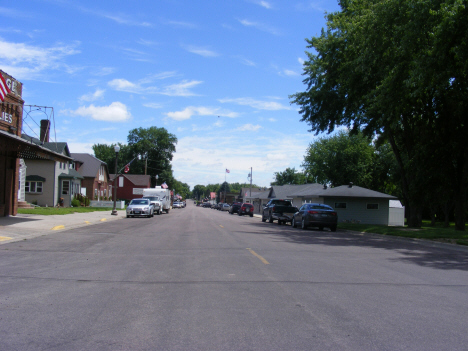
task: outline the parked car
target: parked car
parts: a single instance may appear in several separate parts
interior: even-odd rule
[[[292,219],[292,226],[295,227],[300,224],[302,229],[306,229],[308,227],[317,227],[322,231],[324,227],[328,227],[332,232],[336,231],[337,227],[338,217],[337,212],[330,206],[324,204],[312,203],[308,203],[300,207],[299,211],[295,213]]]
[[[231,214],[238,213],[239,210],[242,204],[242,203],[235,202],[230,206],[229,213]]]
[[[149,199],[151,204],[153,205],[153,213],[157,213],[159,216],[162,212],[162,203],[158,196],[144,196],[143,198]]]
[[[253,217],[254,210],[254,206],[252,204],[248,203],[242,203],[238,211],[238,215],[241,216],[245,214],[251,216],[249,217]]]
[[[126,214],[127,218],[136,216],[140,216],[153,217],[154,215],[153,205],[151,204],[149,199],[141,198],[137,199],[135,199],[131,200],[131,201],[127,207],[126,212]]]
[[[219,209],[221,211],[229,211],[231,207],[229,204],[225,203],[221,203]]]
[[[298,209],[292,205],[291,201],[287,200],[279,199],[271,199],[264,207],[262,211],[262,222],[264,222],[268,219],[271,224],[274,220],[278,220],[278,224],[291,220],[292,215],[298,211]]]
[[[171,206],[175,209],[176,208],[182,208],[182,206],[181,202],[177,201],[174,201],[173,204],[173,206]]]

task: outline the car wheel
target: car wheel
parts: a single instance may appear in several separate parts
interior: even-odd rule
[[[262,222],[266,222],[266,219],[262,213]]]
[[[321,231],[325,228],[323,226],[319,226],[319,230]]]
[[[291,223],[291,225],[294,229],[296,227],[296,223],[294,217],[293,216]]]
[[[301,224],[301,228],[303,229],[307,229],[307,224],[306,226],[305,221],[306,220],[302,219]]]
[[[273,219],[270,213],[269,215],[269,219],[268,217],[269,223],[273,223]]]
[[[130,215],[125,216],[128,218],[130,218]]]
[[[253,214],[251,214],[250,217],[253,217]]]
[[[278,220],[278,225],[281,225],[282,223],[282,221],[280,220]]]
[[[336,224],[335,226],[333,226],[330,228],[332,232],[336,232],[337,228]]]

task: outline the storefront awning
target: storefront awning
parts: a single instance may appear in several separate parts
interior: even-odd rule
[[[17,157],[28,160],[49,160],[63,162],[71,162],[74,160],[72,158],[59,153],[54,152],[46,148],[31,142],[23,139],[15,135],[2,130],[0,130],[0,139],[5,139],[12,143],[9,145],[16,149]]]

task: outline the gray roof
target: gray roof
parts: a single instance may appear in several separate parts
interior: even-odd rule
[[[290,195],[296,197],[351,197],[370,198],[393,199],[397,199],[397,197],[379,192],[353,185],[353,186],[344,185],[332,188],[328,188],[324,189],[323,185],[317,184],[310,184],[310,187],[301,190]]]
[[[253,199],[268,199],[268,197],[270,192],[269,188],[268,190],[259,192],[252,192],[252,193],[251,197],[249,192],[248,195],[244,198]]]
[[[23,139],[50,150],[57,153],[62,154],[63,154],[70,157],[71,155],[70,150],[69,152],[68,144],[65,142],[41,142],[39,139],[35,138],[23,133],[21,137]]]
[[[59,178],[65,178],[80,179],[84,179],[84,178],[80,173],[73,169],[69,169],[69,173],[61,173],[59,176]]]
[[[299,185],[292,185],[272,186],[270,190],[269,198],[278,198],[280,199],[291,198],[293,194],[306,188],[310,186],[310,184],[303,184]]]
[[[100,166],[104,164],[106,172],[108,175],[107,165],[106,163],[98,159],[94,156],[90,154],[86,153],[72,153],[71,155],[75,161],[80,161],[78,162],[84,163],[79,167],[78,172],[84,177],[90,177],[95,178],[99,171]]]
[[[149,175],[128,174],[127,174],[122,174],[120,175],[126,178],[132,183],[137,186],[150,186],[151,178],[151,176]],[[114,181],[115,174],[110,174],[110,181]]]

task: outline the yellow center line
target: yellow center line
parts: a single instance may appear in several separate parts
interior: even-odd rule
[[[259,255],[254,251],[250,248],[247,248],[248,251],[253,255],[259,259],[265,264],[269,264],[269,263],[266,259]]]
[[[225,228],[221,225],[218,225],[222,228]]]
[[[1,236],[0,237],[0,241],[5,241],[12,240],[12,238],[11,237]]]
[[[63,229],[66,227],[63,225],[57,225],[59,226],[55,226],[50,230],[58,230]]]
[[[99,221],[104,222],[102,221],[107,221],[107,218],[103,218]]]

